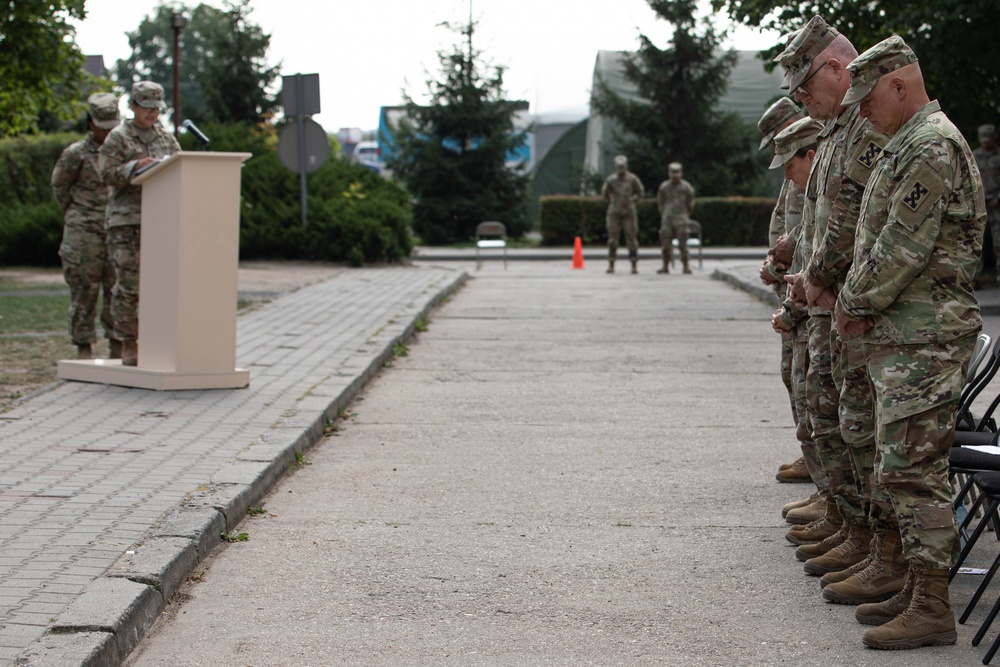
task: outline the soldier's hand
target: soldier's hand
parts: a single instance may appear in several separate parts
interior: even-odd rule
[[[773,255],[773,262],[776,264],[784,264],[786,269],[790,266],[792,261],[796,243],[793,238],[783,235],[778,240],[772,249],[770,254]]]
[[[764,261],[759,271],[759,276],[762,282],[766,285],[772,285],[777,284],[778,281],[774,278],[769,269],[769,261]]]
[[[809,281],[808,277],[803,276],[803,288],[807,302],[810,307],[814,307],[819,306],[818,300],[825,288],[817,286]]]
[[[781,316],[783,312],[783,309],[779,309],[772,315],[771,325],[773,330],[778,334],[785,333],[791,330],[791,326],[783,320]]]
[[[837,302],[837,293],[831,286],[822,291],[816,300],[816,304],[820,307],[829,310],[833,310]]]
[[[873,328],[874,324],[872,318],[868,317],[859,319],[848,317],[843,311],[838,300],[834,308],[834,322],[841,337],[847,340],[856,338],[866,333]]]
[[[790,286],[790,297],[795,304],[803,308],[808,307],[808,303],[806,297],[803,287],[802,272],[795,274],[787,274],[783,277]]]

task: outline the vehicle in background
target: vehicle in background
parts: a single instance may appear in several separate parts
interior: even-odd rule
[[[381,157],[381,152],[377,141],[360,141],[354,148],[351,158],[354,163],[359,164],[380,174],[384,166]]]

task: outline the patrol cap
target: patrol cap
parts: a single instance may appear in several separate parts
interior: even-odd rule
[[[781,64],[785,70],[785,76],[780,87],[784,89],[793,90],[800,85],[807,75],[816,57],[826,49],[840,33],[834,28],[828,25],[823,18],[817,15],[812,18],[791,40],[785,50],[776,57],[774,61]]]
[[[785,123],[801,115],[801,111],[795,103],[788,97],[782,97],[771,105],[764,113],[758,122],[757,126],[762,135],[762,140],[758,149],[762,150],[770,144],[776,134]]]
[[[682,173],[683,168],[681,163],[677,162],[671,162],[668,166],[668,174],[678,174]]]
[[[872,91],[881,77],[912,63],[916,63],[918,59],[910,47],[896,34],[875,45],[860,55],[846,67],[851,76],[851,86],[844,98],[842,104],[848,106],[858,103]]]
[[[145,108],[156,108],[163,109],[165,105],[163,100],[164,94],[164,90],[161,85],[151,81],[139,81],[133,85],[131,93],[131,101]]]
[[[628,162],[627,157],[624,155],[619,154],[614,157],[614,164],[616,167],[623,166],[627,166]]]
[[[94,93],[87,98],[89,115],[91,120],[95,126],[101,129],[111,129],[120,124],[120,113],[118,103],[118,99],[113,93]]]
[[[980,140],[995,140],[997,135],[995,126],[991,124],[985,124],[978,127],[978,135]]]
[[[818,120],[808,117],[803,117],[781,131],[774,137],[775,147],[775,155],[770,165],[771,170],[780,167],[791,159],[801,149],[817,144],[819,135],[824,128],[824,124]]]

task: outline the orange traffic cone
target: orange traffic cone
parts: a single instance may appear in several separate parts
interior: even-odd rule
[[[577,236],[574,241],[574,251],[572,265],[572,269],[585,269],[582,248],[582,243],[581,238]]]

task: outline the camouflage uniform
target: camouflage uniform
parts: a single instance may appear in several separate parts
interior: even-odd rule
[[[636,175],[626,170],[623,174],[616,173],[609,175],[602,186],[601,197],[609,203],[606,215],[606,224],[608,235],[609,260],[614,263],[617,253],[621,232],[624,230],[630,261],[636,262],[638,258],[637,219],[634,202],[644,194],[644,186]]]
[[[981,140],[985,132],[993,136],[992,150],[988,151],[980,144],[973,152],[982,180],[987,205],[987,224],[992,239],[992,243],[996,260],[996,274],[1000,278],[1000,147],[996,143],[995,130],[994,126],[982,126],[979,130]],[[996,204],[992,207],[988,207],[991,202]]]
[[[872,318],[874,327],[860,338],[868,355],[867,370],[875,392],[878,454],[876,476],[892,504],[882,510],[897,515],[906,559],[934,569],[950,568],[958,552],[957,528],[948,478],[948,453],[953,441],[957,402],[964,383],[964,373],[982,322],[971,282],[979,260],[986,216],[982,185],[971,149],[935,101],[927,104],[901,127],[885,148],[875,168],[863,202],[854,263],[839,297],[838,308],[846,319]]]
[[[661,217],[661,223],[659,233],[664,266],[668,266],[672,253],[672,241],[675,237],[678,241],[679,253],[684,266],[688,267],[689,257],[687,244],[689,215],[694,206],[695,192],[693,186],[687,181],[682,179],[676,183],[669,179],[659,185],[657,193],[657,204]]]
[[[855,105],[845,110],[832,126],[829,136],[821,145],[811,179],[817,186],[817,224],[814,249],[806,270],[806,277],[812,285],[839,290],[852,263],[861,202],[872,168],[888,139],[874,130],[860,115],[859,107]],[[832,326],[827,344],[831,352],[831,377],[835,385],[838,435],[829,465],[842,470],[844,489],[838,497],[838,506],[844,518],[859,526],[867,525],[875,454],[872,394],[864,368],[865,356],[856,344],[844,343]],[[830,310],[818,309],[826,319],[831,315]]]
[[[157,125],[145,130],[136,126],[134,120],[129,120],[112,130],[100,150],[99,171],[111,189],[107,219],[109,253],[115,268],[116,280],[112,297],[112,312],[116,337],[123,341],[135,341],[138,334],[137,312],[139,293],[141,186],[132,184],[132,173],[138,161],[146,157],[160,158],[179,152],[180,147],[173,135]]]
[[[80,346],[92,345],[96,340],[95,320],[98,300],[103,289],[103,301],[100,316],[105,335],[109,339],[113,339],[113,322],[110,309],[111,291],[114,281],[114,270],[107,256],[105,222],[105,213],[108,197],[107,189],[97,170],[98,152],[100,144],[91,131],[81,140],[72,144],[63,151],[53,171],[51,179],[52,192],[64,214],[64,228],[59,251],[65,280],[70,289],[69,329],[73,344]]]

